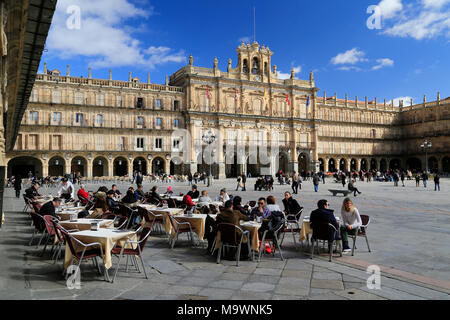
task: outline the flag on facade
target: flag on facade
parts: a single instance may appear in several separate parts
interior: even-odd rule
[[[308,95],[306,106],[306,108],[308,108],[310,104],[310,98]]]
[[[290,105],[290,103],[289,94],[287,94],[286,100],[288,104],[289,107]]]
[[[238,101],[238,97],[237,88],[235,88],[235,101]]]

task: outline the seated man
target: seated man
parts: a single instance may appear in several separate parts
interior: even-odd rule
[[[61,203],[61,199],[59,198],[54,198],[53,200],[46,203],[40,208],[39,214],[42,216],[49,215],[54,217],[57,218],[56,213],[56,208],[58,208],[59,207]]]
[[[117,202],[114,198],[115,194],[113,190],[109,190],[107,194],[107,198],[106,199],[109,209],[112,213],[117,214],[120,212],[118,200]]]
[[[252,220],[256,220],[257,217],[261,217],[263,219],[268,219],[271,214],[270,210],[266,207],[266,201],[264,197],[260,197],[258,201],[257,206],[253,208],[250,214],[250,219]]]
[[[262,238],[265,230],[269,231],[269,232],[269,236],[273,236],[270,233],[271,232],[272,232],[279,229],[281,225],[285,223],[285,218],[283,213],[279,207],[275,202],[275,198],[273,196],[269,196],[268,198],[267,196],[267,208],[271,213],[268,218],[264,219],[262,224],[258,231],[260,239],[261,238]]]
[[[285,197],[282,201],[285,209],[284,211],[286,215],[288,220],[296,220],[296,219],[295,215],[300,212],[300,211],[303,207],[300,206],[297,201],[292,196],[290,192],[285,192]]]
[[[162,202],[163,200],[159,193],[156,191],[158,191],[158,187],[154,185],[150,191],[150,197],[157,201],[158,204]],[[153,202],[157,203],[155,201],[151,201],[149,202]]]
[[[142,201],[144,199],[145,195],[143,190],[143,186],[144,185],[140,184],[137,186],[137,190],[135,190],[135,195],[137,199],[138,200]]]
[[[200,194],[198,190],[197,191],[197,187],[198,186],[194,185],[192,186],[192,190],[187,193],[191,198],[192,199],[198,199]]]
[[[35,183],[29,188],[25,190],[25,196],[30,199],[33,200],[34,200],[39,197],[41,197],[41,196],[38,192],[40,185],[39,183]]]
[[[127,192],[125,197],[122,200],[123,203],[128,205],[131,204],[135,204],[137,201],[137,199],[134,193],[134,188],[130,187]]]
[[[58,197],[64,199],[65,199],[66,202],[68,202],[73,199],[75,199],[75,192],[73,184],[66,178],[63,178],[62,180],[62,184],[60,189],[58,192]]]
[[[113,184],[111,189],[114,193],[114,197],[116,200],[116,201],[120,200],[120,199],[122,196],[121,192],[118,190],[116,185],[114,184]]]
[[[350,180],[348,184],[348,190],[352,192],[354,192],[354,196],[356,197],[357,195],[356,193],[360,194],[363,192],[361,192],[356,188],[354,184],[355,184],[355,180],[351,179]]]
[[[317,204],[318,208],[311,213],[310,218],[310,224],[313,231],[313,238],[315,238],[315,234],[314,227],[322,224],[329,223],[333,225],[339,231],[339,226],[334,215],[334,210],[329,209],[329,204],[327,200],[319,200]],[[339,240],[339,234],[337,231],[335,234],[334,230],[330,230],[330,234],[328,238],[329,241],[335,240]]]

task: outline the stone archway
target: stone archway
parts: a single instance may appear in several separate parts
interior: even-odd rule
[[[321,158],[318,159],[319,165],[319,171],[324,172],[325,170],[324,160]]]
[[[345,158],[341,158],[339,162],[339,170],[342,171],[346,171],[347,165],[347,160]]]
[[[185,168],[182,159],[175,157],[176,158],[172,158],[170,162],[170,175],[181,175],[185,174]]]
[[[328,168],[329,172],[335,172],[337,171],[336,166],[336,160],[334,158],[330,158],[328,162]]]
[[[308,171],[308,162],[309,158],[308,154],[304,153],[300,153],[298,157],[298,172],[300,173]]]
[[[386,172],[387,170],[387,161],[385,159],[381,159],[380,162],[380,172]]]
[[[389,162],[389,169],[394,170],[402,169],[401,168],[401,163],[400,159],[395,158],[393,159]]]
[[[280,152],[278,156],[278,168],[277,172],[279,172],[281,170],[283,173],[287,173],[289,170],[289,158],[286,152]]]
[[[376,170],[378,169],[377,160],[373,158],[372,158],[370,162],[370,170]]]
[[[362,160],[361,158],[360,170],[368,171],[367,170],[368,166],[367,159],[363,158]]]
[[[357,171],[357,160],[353,158],[350,161],[350,171]]]
[[[147,161],[142,157],[138,157],[134,159],[133,164],[133,172],[138,171],[142,173],[143,175],[147,175]]]
[[[19,175],[22,179],[30,177],[29,176],[30,171],[33,177],[42,177],[43,172],[43,168],[42,161],[37,158],[33,157],[28,157],[25,156],[21,157],[17,157],[9,160],[7,167],[7,176],[9,177],[13,176],[18,177]]]
[[[428,162],[428,168],[430,172],[435,173],[433,172],[438,172],[438,161],[436,157],[429,157]]]
[[[84,157],[78,156],[77,156],[73,158],[71,162],[71,173],[75,173],[76,174],[80,173],[82,175],[80,176],[86,177],[87,175],[87,161]]]
[[[93,172],[93,177],[97,177],[108,176],[109,172],[108,171],[108,162],[106,158],[99,156],[101,157],[96,157],[93,162],[93,169],[92,174]]]
[[[128,161],[126,158],[122,157],[118,157],[114,159],[113,166],[113,172],[114,176],[120,176],[118,177],[126,176],[129,174],[128,169]]]
[[[64,176],[65,172],[65,166],[66,162],[65,162],[64,158],[63,158],[59,156],[54,156],[49,160],[48,165],[48,172],[49,176],[54,177]]]
[[[442,171],[448,173],[450,172],[450,157],[444,157],[442,160]]]
[[[406,162],[407,168],[408,170],[417,171],[421,171],[422,169],[422,162],[420,159],[416,158],[408,158]]]
[[[164,159],[160,157],[157,157],[153,159],[152,164],[152,174],[157,175],[161,175],[165,173],[165,161]]]

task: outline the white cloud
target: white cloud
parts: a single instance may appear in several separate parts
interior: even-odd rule
[[[409,106],[411,105],[411,101],[412,97],[408,96],[403,96],[405,97],[398,97],[394,99],[393,98],[394,103],[395,104],[393,105],[398,107],[400,105],[400,101],[404,100],[403,101],[403,106]]]
[[[331,63],[335,65],[342,64],[355,64],[362,61],[367,61],[367,59],[364,59],[365,54],[364,52],[357,49],[358,48],[354,48],[352,49],[347,51],[343,53],[341,53],[331,59]]]
[[[51,29],[47,41],[47,47],[50,54],[66,59],[80,56],[85,58],[90,66],[101,68],[107,67],[140,66],[151,69],[157,65],[169,62],[182,62],[186,60],[184,51],[180,50],[176,52],[167,47],[155,46],[146,47],[142,42],[133,37],[132,33],[128,32],[132,27],[126,24],[131,19],[145,19],[154,14],[153,8],[147,5],[145,10],[138,8],[128,0],[59,0],[56,8]],[[77,5],[81,10],[81,29],[70,29],[66,27],[66,22],[70,15],[66,13],[68,6]]]
[[[381,59],[377,59],[376,61],[378,64],[373,67],[372,66],[372,70],[376,70],[380,69],[384,67],[390,67],[394,66],[394,61],[391,59],[387,58],[383,58]]]
[[[341,66],[343,67],[339,67],[338,70],[345,71],[351,71],[353,70],[358,72],[361,71],[361,68],[354,66]]]
[[[291,75],[291,73],[284,73],[280,70],[279,69],[277,73],[278,79],[284,79],[282,80],[289,79],[290,79]],[[293,68],[296,75],[297,75],[301,72],[302,68],[301,66],[298,66]]]
[[[245,36],[240,38],[239,39],[238,41],[241,43],[244,42],[246,44],[251,42],[251,37],[247,36]]]
[[[402,1],[400,0],[382,0],[378,5],[381,10],[381,15],[382,15],[384,19],[389,19],[395,17],[399,11],[400,12],[403,8]]]
[[[442,35],[450,39],[450,7],[449,9],[450,0],[420,0],[410,3],[399,10],[391,10],[387,9],[388,16],[382,15],[386,19],[390,19],[390,23],[386,25],[386,29],[382,33],[392,36],[405,38],[409,37],[418,40],[435,38]],[[394,2],[402,2],[395,0],[384,0],[379,3],[380,7],[385,2],[391,2],[392,9]]]

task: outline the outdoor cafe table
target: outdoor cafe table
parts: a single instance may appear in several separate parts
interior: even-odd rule
[[[112,265],[111,252],[112,249],[117,242],[120,246],[124,245],[128,237],[133,241],[137,241],[137,237],[135,232],[133,231],[116,230],[112,229],[101,228],[97,231],[86,230],[78,232],[70,233],[70,235],[84,243],[88,244],[97,242],[101,244],[104,256],[103,258],[106,269],[110,269]],[[64,268],[67,268],[69,266],[72,259],[72,254],[68,245],[66,242],[65,258],[64,263]],[[82,251],[82,247],[77,248],[77,244],[74,243],[76,250]],[[134,250],[136,248],[135,244],[132,245]]]
[[[178,215],[174,216],[175,220],[180,223],[185,222],[189,222],[191,225],[193,232],[197,234],[198,237],[201,242],[204,238],[205,232],[205,225],[206,219],[208,215],[206,214],[194,214],[190,215]],[[170,239],[172,240],[175,236],[175,232],[171,227],[170,234]],[[210,215],[210,217],[212,217],[215,221],[215,219],[217,215]]]
[[[310,225],[310,217],[308,216],[309,217],[304,217],[302,224],[302,227],[300,233],[300,241],[304,241],[305,239],[309,239],[309,235],[311,235],[313,231]],[[339,217],[335,217],[339,225],[340,223],[340,219]]]
[[[62,219],[59,220],[64,221],[70,220],[72,214],[77,214],[85,209],[83,207],[79,207],[79,208],[68,209],[64,209],[56,213],[54,213]],[[93,209],[89,211],[90,214],[93,213]]]
[[[251,248],[255,252],[259,252],[259,239],[258,230],[261,226],[263,224],[253,221],[249,221],[245,222],[241,221],[240,226],[244,231],[249,231]],[[219,231],[217,234],[215,248],[214,246],[214,250],[216,250],[220,247],[221,241],[221,236]],[[246,236],[244,236],[243,241],[243,243],[247,243],[247,241],[248,241]]]
[[[162,199],[168,199],[168,198],[181,202],[183,201],[183,196],[169,196],[171,197],[166,197]],[[198,203],[199,199],[197,197],[196,199],[192,199],[192,201],[194,204]]]
[[[76,219],[76,221],[64,221],[60,222],[60,225],[66,229],[69,230],[77,229],[81,231],[88,230],[92,229],[91,228],[91,223],[94,222],[99,222],[100,229],[101,228],[113,229],[114,227],[114,220],[102,219]]]
[[[164,222],[164,226],[167,233],[170,234],[172,229],[170,220],[168,216],[169,213],[173,216],[175,216],[184,213],[184,209],[178,208],[156,208],[154,205],[151,209],[143,205],[139,205],[156,215],[162,215],[163,220]],[[145,227],[150,227],[150,224],[149,226],[147,221],[144,224]]]

